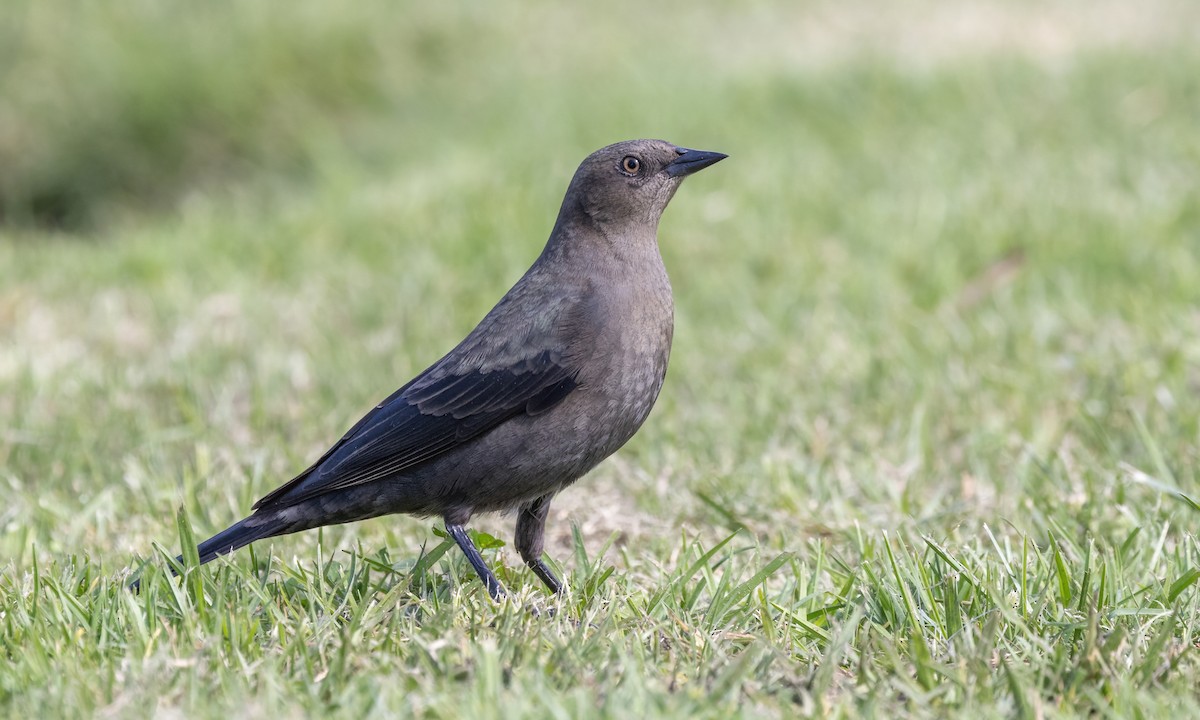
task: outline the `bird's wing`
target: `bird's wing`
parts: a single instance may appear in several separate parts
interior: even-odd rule
[[[309,469],[255,503],[254,509],[269,505],[289,506],[326,493],[393,476],[436,457],[475,438],[516,415],[538,415],[565,399],[577,387],[577,366],[565,359],[561,349],[546,349],[553,337],[543,337],[542,342],[499,365],[480,347],[470,347],[472,338],[377,406]]]

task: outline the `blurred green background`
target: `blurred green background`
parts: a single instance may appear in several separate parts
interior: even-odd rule
[[[11,712],[128,713],[147,704],[192,715],[427,710],[439,714],[577,715],[895,713],[1062,714],[1139,707],[1150,716],[1200,708],[1192,648],[1199,614],[1195,498],[1200,496],[1200,4],[1178,0],[1139,3],[1017,0],[565,5],[537,2],[185,3],[8,0],[0,9],[0,641],[11,650],[0,675],[0,703]],[[611,540],[614,577],[584,604],[605,642],[567,658],[551,653],[563,625],[492,638],[486,596],[437,611],[406,632],[449,639],[457,654],[435,669],[410,648],[359,656],[336,624],[299,644],[277,647],[304,617],[262,621],[252,597],[208,590],[208,602],[229,612],[192,635],[188,611],[160,616],[120,594],[120,579],[158,544],[176,548],[175,508],[184,506],[198,535],[218,531],[319,453],[363,412],[458,341],[537,257],[575,164],[602,144],[651,136],[732,156],[680,189],[659,230],[677,301],[676,343],[667,384],[653,417],[632,444],[555,503],[549,551],[581,587],[588,557]],[[341,573],[353,548],[411,561],[431,539],[428,521],[393,517],[274,541],[277,568],[325,558]],[[783,551],[789,562],[724,615],[710,613],[724,573],[743,582]],[[671,572],[736,530],[737,539],[692,588]],[[665,654],[611,655],[641,633],[675,638]],[[460,587],[444,582],[424,595],[375,594],[380,605],[413,608]],[[495,552],[510,588],[532,582],[508,548]],[[679,604],[635,613],[647,597],[679,591]],[[493,660],[516,677],[493,689],[482,670]],[[512,518],[490,518],[477,525],[506,540]],[[966,630],[930,607],[968,607]],[[469,569],[448,556],[441,564],[470,591]],[[1013,619],[1003,607],[1017,584],[1028,601]],[[472,656],[481,632],[499,656]],[[928,553],[932,538],[960,564]],[[1004,679],[996,657],[1017,658]]]

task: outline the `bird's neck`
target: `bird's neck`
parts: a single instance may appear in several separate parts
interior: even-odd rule
[[[622,226],[603,223],[573,223],[565,226],[557,225],[543,253],[546,258],[562,262],[591,264],[601,257],[618,261],[615,267],[661,262],[657,240],[657,225]]]
[[[564,203],[544,252],[563,257],[587,257],[595,253],[605,253],[627,262],[643,262],[650,257],[658,258],[657,232],[659,217],[613,217],[581,204],[571,207]]]

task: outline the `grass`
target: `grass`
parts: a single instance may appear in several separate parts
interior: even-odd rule
[[[515,5],[332,9],[301,1],[278,19],[241,6],[131,5],[120,13],[66,2],[6,6],[3,35],[21,37],[30,63],[1,77],[0,154],[23,147],[0,181],[9,223],[0,230],[0,712],[6,716],[121,716],[740,717],[1186,717],[1199,713],[1200,522],[1200,209],[1195,192],[1200,156],[1200,56],[1188,36],[1196,11],[1164,0],[1133,22],[1118,5],[975,3],[956,8],[885,3],[862,15],[836,5],[580,10]],[[512,600],[493,606],[464,559],[422,519],[388,518],[268,541],[176,580],[163,573],[182,542],[221,529],[318,454],[361,413],[457,341],[537,256],[574,163],[607,141],[650,135],[732,155],[681,189],[659,231],[677,297],[676,342],[666,389],[646,428],[625,449],[555,501],[547,549],[572,591],[550,599],[509,547],[511,517],[473,523]],[[139,596],[122,587],[145,558],[149,575]],[[55,26],[78,37],[53,43]]]

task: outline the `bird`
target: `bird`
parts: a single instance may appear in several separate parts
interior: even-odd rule
[[[687,149],[662,140],[644,139],[613,143],[585,157],[572,177],[546,245],[531,267],[458,345],[371,410],[313,464],[254,504],[250,514],[197,546],[200,564],[266,538],[397,513],[439,517],[495,602],[506,594],[465,529],[474,514],[516,510],[515,548],[527,567],[556,595],[565,587],[543,559],[545,523],[553,498],[625,444],[646,421],[664,383],[673,338],[674,298],[657,240],[659,218],[685,178],[728,157],[724,153]]]

